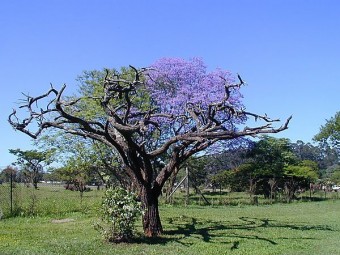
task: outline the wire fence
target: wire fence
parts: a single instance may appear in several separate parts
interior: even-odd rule
[[[15,212],[19,206],[17,205],[20,203],[19,200],[22,196],[21,194],[22,192],[20,187],[14,183],[2,183],[0,186],[0,218],[4,218],[10,216],[15,215]]]
[[[103,190],[98,190],[94,187],[89,189],[85,192],[66,190],[63,183],[42,183],[38,184],[38,189],[35,189],[32,185],[21,183],[11,182],[8,182],[0,184],[0,219],[16,216],[43,216],[50,215],[61,216],[68,213],[75,212],[95,213],[100,206],[103,193]]]

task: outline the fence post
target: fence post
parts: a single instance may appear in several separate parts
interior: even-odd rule
[[[186,194],[185,205],[186,207],[189,203],[189,174],[188,167],[186,167],[185,171],[186,169]]]
[[[10,214],[12,217],[13,213],[13,174],[11,171],[10,180]]]

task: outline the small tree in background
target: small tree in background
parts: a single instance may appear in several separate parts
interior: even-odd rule
[[[285,186],[284,185],[286,196],[287,202],[290,202],[294,197],[297,189],[303,189],[310,188],[310,184],[318,179],[318,170],[317,163],[309,160],[304,160],[306,161],[302,161],[295,165],[289,165],[284,168]]]
[[[15,165],[17,165],[21,167],[24,176],[26,176],[30,182],[31,182],[35,189],[39,188],[38,187],[38,183],[42,178],[43,170],[43,166],[49,165],[51,162],[53,151],[50,151],[40,152],[36,150],[26,150],[26,151],[19,149],[10,149],[9,152],[14,155],[17,156],[17,162],[15,162]]]
[[[7,182],[11,182],[11,179],[14,182],[18,181],[17,180],[17,175],[18,171],[17,168],[16,168],[12,166],[7,166],[7,167],[3,169],[0,175],[0,181]]]
[[[330,180],[335,184],[340,185],[340,167],[338,167],[338,168],[334,170],[334,171],[330,177]]]

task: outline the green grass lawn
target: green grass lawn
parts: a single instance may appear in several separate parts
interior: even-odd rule
[[[195,205],[186,207],[168,206],[161,206],[161,216],[165,232],[163,236],[155,239],[136,238],[135,242],[130,244],[111,244],[103,242],[99,233],[91,226],[97,219],[94,213],[76,212],[51,216],[27,217],[19,217],[0,220],[0,254],[149,254],[184,255],[215,254],[331,254],[340,254],[340,200],[330,200],[319,202],[300,202],[296,203],[253,206],[248,205],[232,206],[203,206]],[[140,221],[136,229],[141,233]],[[70,219],[63,221],[53,221],[56,219]]]

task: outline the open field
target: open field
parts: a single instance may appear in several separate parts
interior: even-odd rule
[[[0,218],[6,218],[10,216],[46,216],[53,215],[58,217],[66,214],[75,212],[90,213],[97,212],[100,205],[103,190],[98,190],[93,186],[91,192],[84,192],[81,198],[80,192],[65,190],[62,184],[39,184],[39,189],[28,188],[23,184],[15,184],[12,194],[12,215],[10,212],[10,187],[8,183],[0,185]],[[203,198],[192,191],[190,195],[189,205],[222,206],[240,206],[252,204],[249,194],[242,192],[217,192],[205,191],[204,196],[211,205],[207,205]],[[321,201],[327,199],[335,200],[340,198],[339,192],[330,192],[326,194],[322,191],[312,194],[311,201]],[[172,205],[181,206],[185,205],[185,192],[176,191],[172,200]],[[310,200],[309,192],[297,195],[299,202],[305,202]],[[264,199],[263,196],[258,196],[258,205],[267,205],[272,202],[268,199]],[[272,203],[280,202],[279,203],[285,202],[284,196],[279,195],[277,201]],[[165,196],[160,197],[160,204],[165,204]]]
[[[96,211],[100,205],[102,194],[103,196],[103,191],[94,190],[90,192],[84,192],[82,197],[80,196],[80,192],[78,192],[67,190],[61,185],[39,184],[39,189],[37,190],[31,187],[28,188],[22,184],[17,184],[13,190],[12,199],[12,211],[15,216],[46,216],[48,215],[61,216],[67,213],[80,212]],[[0,186],[0,209],[2,209],[4,218],[10,215],[10,191],[9,184],[4,184]]]
[[[206,206],[192,205],[187,207],[179,206],[161,206],[161,216],[165,232],[162,237],[155,239],[136,238],[135,242],[130,244],[110,244],[103,242],[99,233],[91,226],[98,218],[94,210],[76,210],[72,212],[44,215],[33,217],[17,217],[0,220],[0,248],[1,254],[158,254],[174,255],[183,254],[187,255],[194,254],[299,254],[340,254],[340,199],[316,202],[300,202],[289,204],[281,204],[252,206],[248,205],[230,206]],[[140,235],[141,231],[140,221],[136,225]],[[94,192],[88,192],[86,196],[96,196]]]

